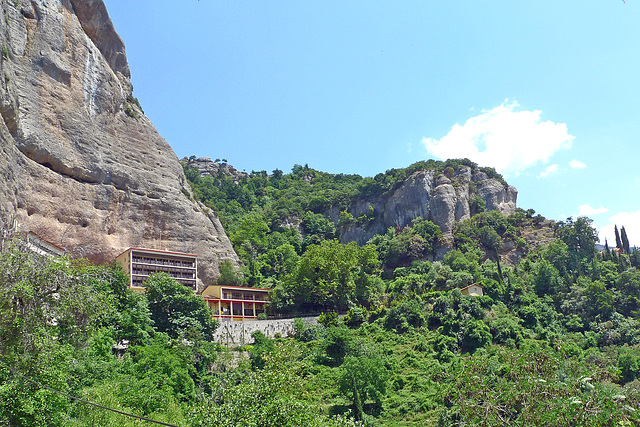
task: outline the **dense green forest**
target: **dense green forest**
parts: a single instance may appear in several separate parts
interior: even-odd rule
[[[200,298],[162,274],[150,278],[146,294],[136,294],[126,287],[126,276],[115,265],[95,266],[81,260],[45,259],[23,252],[17,243],[0,254],[0,424],[14,426],[53,425],[77,426],[148,425],[146,421],[90,405],[84,401],[178,426],[265,426],[584,425],[639,425],[640,417],[640,253],[621,242],[620,250],[596,250],[597,234],[588,217],[570,218],[552,225],[552,239],[534,247],[522,239],[528,231],[551,226],[532,211],[519,210],[509,217],[479,208],[475,216],[457,225],[453,247],[441,260],[433,261],[433,252],[442,242],[439,228],[421,217],[401,230],[392,229],[362,246],[336,241],[336,225],[321,214],[329,206],[343,207],[366,191],[386,192],[411,171],[390,172],[374,179],[380,186],[364,191],[366,178],[325,174],[297,165],[291,173],[254,173],[239,180],[229,176],[203,178],[186,168],[195,196],[220,215],[246,268],[236,273],[230,265],[223,266],[221,281],[272,288],[272,313],[323,311],[316,326],[295,320],[293,336],[272,339],[255,332],[252,344],[230,350],[210,342],[215,325]],[[500,261],[500,250],[509,241],[526,253],[515,266]],[[484,297],[463,296],[459,289],[472,283],[483,285]],[[293,218],[299,220],[303,234],[285,225]],[[445,172],[448,164],[425,165]]]

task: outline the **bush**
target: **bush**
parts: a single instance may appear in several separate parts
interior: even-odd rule
[[[405,300],[389,310],[384,323],[385,328],[399,332],[406,332],[411,327],[415,327],[415,328],[424,326],[425,320],[421,304],[415,300]]]
[[[640,364],[638,363],[638,359],[634,357],[631,353],[627,351],[621,354],[618,359],[618,367],[621,373],[621,380],[625,383],[630,382],[634,380],[640,376]]]
[[[460,342],[460,347],[463,352],[473,352],[477,349],[491,342],[492,337],[488,326],[483,321],[469,318],[462,324],[462,332]]]
[[[337,366],[341,365],[351,345],[352,337],[350,330],[344,326],[336,327],[334,326],[327,329],[323,345],[327,363],[332,366]]]
[[[304,321],[300,318],[296,318],[293,322],[293,333],[289,336],[291,336],[296,339],[300,339],[300,338],[305,332],[307,328],[307,326]]]
[[[260,369],[264,368],[265,364],[265,355],[273,352],[275,348],[273,341],[268,338],[260,331],[254,331],[251,335],[254,340],[250,353],[250,359],[252,367],[256,369]]]
[[[333,311],[332,312],[324,313],[324,312],[319,315],[318,319],[318,323],[326,327],[338,326],[340,320],[337,312]]]
[[[366,308],[362,307],[355,307],[350,309],[343,319],[344,324],[348,326],[353,328],[358,327],[367,320],[367,312]]]
[[[523,341],[522,328],[514,319],[507,317],[500,317],[490,323],[490,331],[493,338],[493,342],[504,344],[510,347],[518,346]]]

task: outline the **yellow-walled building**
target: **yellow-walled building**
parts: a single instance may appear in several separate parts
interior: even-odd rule
[[[128,249],[116,257],[116,261],[120,263],[129,277],[129,284],[131,288],[141,291],[145,290],[144,281],[152,274],[162,272],[169,274],[173,279],[195,291],[197,284],[197,255],[190,254],[132,247]]]
[[[475,296],[483,296],[483,287],[480,285],[474,283],[474,284],[468,286],[461,289],[460,288],[460,292],[464,295]]]
[[[223,321],[255,320],[260,313],[265,313],[266,306],[269,302],[269,289],[232,286],[213,285],[208,287],[203,291],[202,296],[212,310],[214,318]]]
[[[144,281],[152,274],[160,272],[166,273],[178,282],[194,290],[197,290],[197,255],[141,248],[130,248],[116,257],[116,261],[120,263],[129,277],[129,285],[133,290],[145,291]],[[202,292],[201,296],[212,311],[212,317],[221,321],[227,321],[256,320],[261,313],[266,313],[266,306],[269,302],[269,289],[234,286],[210,285]]]

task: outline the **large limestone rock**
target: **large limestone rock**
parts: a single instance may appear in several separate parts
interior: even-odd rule
[[[219,263],[224,260],[239,262],[217,217],[205,207],[193,201],[190,189],[176,155],[131,98],[130,74],[123,42],[115,31],[102,0],[14,0],[3,3],[5,19],[0,20],[1,57],[0,70],[0,228],[7,228],[17,221],[21,229],[31,230],[76,255],[100,262],[112,260],[118,253],[131,246],[195,253],[199,256],[199,276],[207,285],[217,278]]]
[[[205,157],[196,158],[194,156],[191,158],[183,158],[181,161],[185,162],[188,166],[197,170],[201,177],[211,176],[213,177],[217,177],[221,175],[232,177],[234,178],[234,182],[239,183],[242,178],[249,177],[247,173],[239,171],[231,165],[225,162],[221,163],[212,161],[211,158]]]
[[[513,186],[506,185],[494,178],[490,178],[478,168],[462,166],[449,178],[432,170],[416,172],[409,177],[394,192],[384,194],[374,199],[357,200],[348,210],[355,218],[368,211],[370,206],[378,213],[377,218],[365,227],[354,224],[343,227],[340,231],[340,240],[344,242],[355,241],[362,245],[375,235],[383,233],[390,227],[401,228],[411,224],[412,220],[419,217],[430,220],[441,227],[446,247],[451,245],[455,224],[469,218],[473,212],[473,201],[477,196],[483,200],[487,210],[496,210],[505,215],[510,215],[516,211],[517,191]],[[328,214],[337,224],[339,217],[339,209],[332,209]]]

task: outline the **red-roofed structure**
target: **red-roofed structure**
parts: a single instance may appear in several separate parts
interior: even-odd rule
[[[203,291],[202,296],[213,311],[213,317],[221,321],[242,320],[256,320],[259,314],[266,312],[266,306],[269,302],[269,293],[270,289],[262,288],[256,288],[233,286],[213,285],[208,287]]]
[[[475,296],[482,296],[484,295],[483,288],[482,286],[474,283],[461,289],[460,288],[460,292],[464,295]]]

